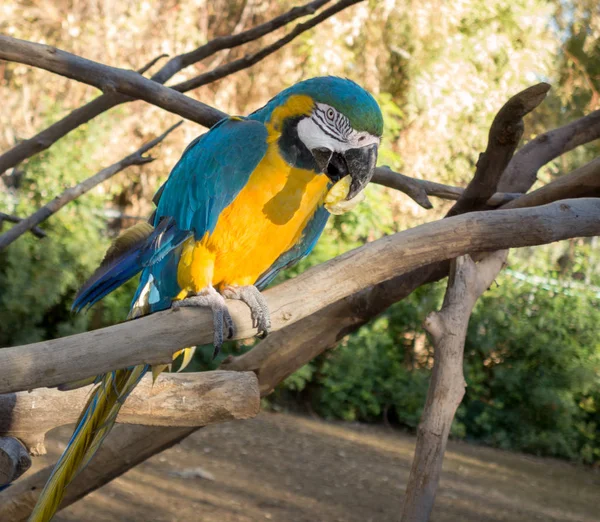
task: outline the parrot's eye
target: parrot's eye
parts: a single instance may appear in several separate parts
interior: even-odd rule
[[[333,109],[331,108],[329,108],[326,113],[326,116],[329,121],[333,121],[334,119],[335,113]]]

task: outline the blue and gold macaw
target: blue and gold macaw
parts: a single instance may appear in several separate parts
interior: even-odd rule
[[[343,213],[360,200],[361,192],[373,175],[383,124],[381,112],[373,97],[352,81],[335,77],[320,77],[304,81],[286,89],[250,116],[225,118],[190,144],[155,198],[156,211],[150,223],[138,224],[121,235],[109,250],[101,266],[79,292],[72,307],[77,311],[96,302],[138,273],[142,272],[138,289],[133,300],[129,317],[134,318],[171,307],[188,306],[209,307],[213,312],[215,356],[225,337],[233,336],[233,323],[226,307],[225,298],[242,300],[248,305],[259,334],[266,335],[270,326],[268,307],[260,291],[283,269],[293,264],[310,252],[322,232],[330,213]],[[37,522],[50,520],[58,508],[65,488],[81,468],[90,460],[113,425],[121,405],[149,368],[147,364],[105,374],[95,381],[100,383],[91,396],[65,452],[59,460],[29,520]]]

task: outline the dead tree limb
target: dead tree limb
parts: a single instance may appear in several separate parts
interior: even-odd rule
[[[117,93],[140,99],[208,127],[212,126],[227,115],[222,112],[151,80],[134,71],[108,66],[67,52],[48,45],[34,43],[0,35],[0,59],[34,66],[98,88],[105,93]]]
[[[489,132],[488,144],[485,152],[481,153],[478,160],[476,171],[473,178],[458,201],[449,212],[449,216],[460,214],[481,207],[496,191],[501,175],[511,160],[522,136],[524,128],[523,117],[537,107],[544,99],[551,86],[546,83],[541,83],[523,90],[509,99],[500,110],[494,119]]]
[[[499,210],[467,214],[430,223],[380,239],[311,269],[299,276],[267,291],[265,295],[271,311],[273,331],[278,330],[314,313],[331,304],[368,287],[410,270],[467,253],[543,244],[572,237],[600,235],[600,199],[582,198],[527,209]],[[168,363],[174,351],[183,347],[210,343],[212,338],[212,316],[205,310],[184,309],[176,311],[170,310],[110,327],[68,337],[0,350],[0,393],[26,390],[42,386],[52,386],[140,363]],[[238,340],[255,334],[246,306],[238,302],[230,302],[229,307],[236,326]],[[322,292],[325,284],[328,292]]]
[[[12,437],[0,437],[0,487],[9,484],[17,479],[26,471],[31,467],[31,458],[25,446],[19,441]]]
[[[155,454],[171,447],[199,428],[171,428],[129,425],[116,425],[97,453],[91,461],[79,474],[77,478],[66,490],[61,509],[69,505],[120,475],[127,469],[135,466]],[[0,493],[0,520],[14,522],[26,521],[31,513],[39,494],[50,476],[53,466],[49,466],[19,481]]]
[[[508,251],[504,250],[487,255],[477,266],[469,255],[461,256],[454,260],[443,305],[440,311],[430,313],[424,323],[424,327],[431,337],[434,347],[434,364],[425,406],[417,432],[415,453],[403,506],[402,522],[427,522],[433,507],[447,442],[454,415],[464,396],[463,354],[467,328],[472,310],[479,297],[487,290],[505,263]]]
[[[2,230],[2,226],[4,221],[12,223],[17,224],[23,221],[23,218],[19,218],[19,217],[0,212],[0,231]],[[38,238],[43,238],[47,236],[46,232],[38,227],[35,226],[30,229],[31,233]]]
[[[237,372],[213,371],[209,372],[174,374],[162,374],[153,385],[151,374],[145,377],[124,404],[118,416],[118,423],[154,426],[197,427],[237,419],[246,419],[255,416],[259,412],[260,402],[257,378],[253,372]],[[32,455],[45,454],[44,438],[47,432],[56,427],[76,422],[92,390],[92,385],[64,393],[56,389],[41,388],[28,392],[0,395],[0,436],[19,438]]]
[[[600,138],[600,109],[566,125],[539,135],[521,148],[511,161],[503,174],[497,190],[512,192],[526,192],[535,183],[539,169],[554,159],[571,150],[581,145]]]
[[[110,166],[103,169],[93,176],[78,184],[65,190],[64,192],[42,207],[30,216],[21,220],[9,230],[0,236],[0,251],[5,248],[23,234],[32,229],[47,219],[67,204],[129,166],[152,162],[154,158],[143,155],[166,138],[165,137],[182,123],[181,121],[168,129],[162,134],[141,147],[133,153]]]
[[[265,23],[240,33],[216,38],[192,51],[181,54],[172,58],[159,70],[150,79],[155,82],[163,84],[180,71],[222,50],[231,49],[262,37],[284,26],[300,17],[312,14],[331,0],[316,0],[301,6],[296,6],[289,11]],[[0,175],[30,157],[48,148],[59,139],[81,125],[86,123],[100,114],[118,105],[136,99],[122,94],[106,93],[72,112],[31,138],[21,142],[0,156]],[[160,55],[137,72],[141,75],[165,55]]]

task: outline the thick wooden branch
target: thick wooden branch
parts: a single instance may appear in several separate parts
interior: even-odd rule
[[[430,333],[435,349],[434,364],[425,406],[417,432],[416,448],[403,505],[402,522],[427,522],[433,507],[448,438],[455,413],[462,400],[466,384],[463,373],[463,363],[464,345],[471,312],[477,300],[491,284],[505,263],[508,251],[504,250],[487,255],[477,266],[468,255],[457,258],[453,264],[443,305],[441,311],[430,313],[424,323],[424,328]]]
[[[272,315],[273,330],[281,329],[347,296],[406,271],[467,253],[543,244],[572,237],[600,235],[600,199],[584,198],[575,200],[567,200],[529,209],[501,210],[473,213],[430,223],[380,239],[312,269],[266,292],[268,302]],[[182,309],[177,311],[170,310],[107,328],[54,340],[0,350],[0,392],[5,393],[58,384],[141,363],[166,363],[170,361],[173,351],[183,347],[210,343],[212,339],[212,316],[205,310]],[[237,327],[236,339],[254,336],[248,311],[242,303],[230,302],[229,307]]]
[[[67,204],[126,168],[133,165],[139,165],[151,162],[155,158],[144,156],[144,154],[161,142],[165,137],[183,122],[179,122],[168,129],[161,135],[149,142],[133,153],[110,166],[103,169],[93,176],[78,184],[65,190],[64,192],[42,207],[30,216],[21,220],[9,230],[0,236],[0,250],[5,248],[23,234],[32,229],[47,219]]]
[[[31,467],[31,458],[26,448],[21,442],[14,438],[10,437],[0,437],[0,487],[9,484],[17,479],[26,471]]]
[[[122,94],[106,93],[72,112],[31,138],[21,142],[0,156],[0,175],[30,157],[48,148],[59,139],[81,125],[86,123],[100,114],[118,105],[136,99]],[[312,14],[330,0],[316,0],[301,6],[296,6],[289,11],[265,23],[240,33],[216,38],[192,51],[173,57],[150,78],[152,81],[163,84],[180,71],[224,49],[231,49],[257,39],[282,27],[300,17]],[[160,55],[137,72],[141,75],[165,55]]]
[[[490,128],[487,148],[479,157],[475,174],[473,178],[458,201],[449,212],[449,216],[457,215],[481,207],[496,191],[500,179],[505,169],[511,160],[522,136],[524,128],[523,117],[537,107],[544,99],[551,86],[546,83],[540,83],[524,90],[509,99],[496,115]]]
[[[541,134],[529,142],[517,152],[503,174],[497,190],[512,192],[527,192],[537,179],[537,173],[539,169],[554,159],[571,150],[581,145],[600,138],[600,109],[557,129]]]
[[[0,59],[31,65],[96,87],[105,93],[118,93],[140,99],[208,127],[212,126],[227,115],[222,112],[151,80],[134,71],[112,67],[74,55],[51,46],[29,42],[2,35],[0,35]]]
[[[171,428],[130,425],[117,425],[112,429],[111,433],[89,464],[78,474],[77,478],[66,490],[61,509],[69,505],[123,473],[124,470],[135,466],[155,454],[171,447],[199,428]],[[8,522],[26,521],[31,513],[39,494],[50,476],[53,466],[49,466],[19,481],[0,493],[0,520]]]
[[[153,385],[151,374],[145,377],[124,404],[116,421],[120,423],[156,426],[197,427],[237,419],[246,419],[255,416],[259,412],[260,402],[257,378],[253,372],[237,372],[214,371],[210,372],[175,374],[162,374]],[[0,395],[0,436],[17,437],[33,455],[45,454],[44,439],[46,433],[55,427],[76,422],[93,386],[87,386],[76,390],[64,392],[55,389],[42,388],[27,392]]]

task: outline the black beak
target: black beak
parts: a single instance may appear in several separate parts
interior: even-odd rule
[[[325,148],[318,148],[311,151],[319,170],[324,173],[335,183],[349,174],[352,179],[349,192],[345,200],[349,200],[355,197],[358,193],[362,191],[371,179],[373,175],[377,159],[377,154],[378,148],[376,144],[354,149],[350,149],[342,153],[332,151]]]

